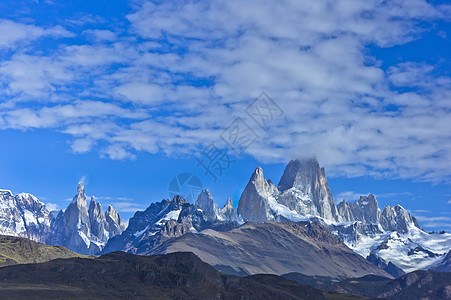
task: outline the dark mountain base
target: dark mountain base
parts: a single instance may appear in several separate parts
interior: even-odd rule
[[[351,297],[328,292],[324,292],[309,286],[305,286],[275,275],[259,275],[243,278],[220,273],[191,253],[175,253],[166,255],[145,257],[119,252],[115,252],[95,259],[74,258],[59,259],[44,263],[11,266],[0,268],[0,299],[47,299],[54,298],[75,299],[79,298],[100,299],[313,299],[356,299]]]
[[[410,300],[421,299],[436,300],[451,299],[451,273],[445,273],[425,271],[415,271],[393,280],[382,277],[371,275],[365,276],[361,278],[348,279],[338,282],[334,282],[328,278],[311,277],[297,273],[292,273],[283,275],[285,278],[320,289],[363,296],[364,297],[372,297],[390,299],[401,299]]]

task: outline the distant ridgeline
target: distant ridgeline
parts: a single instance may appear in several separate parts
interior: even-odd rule
[[[145,210],[136,212],[126,229],[118,213],[110,205],[105,213],[99,203],[92,198],[88,208],[83,184],[79,184],[76,195],[65,211],[50,213],[37,198],[29,194],[14,195],[9,191],[1,190],[0,195],[0,233],[25,237],[51,245],[61,245],[82,254],[106,253],[119,250],[131,253],[147,255],[180,251],[190,251],[223,272],[242,275],[260,273],[282,274],[295,271],[303,274],[327,276],[327,274],[310,265],[305,257],[295,257],[300,247],[316,259],[318,264],[326,266],[333,263],[324,258],[345,255],[347,260],[334,259],[336,266],[327,271],[330,276],[339,278],[340,271],[344,277],[362,276],[368,274],[397,277],[407,272],[429,268],[445,261],[446,255],[451,249],[451,234],[424,233],[414,217],[400,205],[386,206],[381,210],[374,195],[362,196],[354,204],[343,201],[336,205],[328,184],[324,168],[320,167],[315,158],[289,162],[277,186],[265,178],[260,167],[254,171],[239,200],[237,210],[229,198],[222,209],[217,205],[208,189],[201,192],[195,204],[188,203],[180,196],[153,203]],[[369,260],[360,260],[349,248]],[[256,259],[265,258],[257,264]]]

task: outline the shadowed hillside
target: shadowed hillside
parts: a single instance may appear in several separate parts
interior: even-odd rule
[[[51,246],[35,242],[25,238],[16,237],[10,236],[0,235],[0,267],[18,264],[35,263],[44,262],[59,258],[83,257],[82,256],[64,247],[58,246]]]
[[[262,275],[245,278],[221,274],[209,265],[201,261],[198,257],[191,253],[176,253],[159,256],[140,256],[119,252],[115,252],[93,259],[77,258],[59,259],[44,263],[12,266],[0,268],[0,298],[16,299],[23,298],[31,299],[56,298],[72,299],[79,298],[106,299],[310,299],[350,299],[345,296],[321,291],[312,287],[302,285],[278,276],[270,275]]]

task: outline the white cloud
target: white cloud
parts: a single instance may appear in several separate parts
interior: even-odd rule
[[[119,144],[114,144],[109,146],[105,149],[104,150],[103,154],[104,156],[113,160],[135,159],[137,155],[130,153],[127,149],[126,151],[125,147]]]
[[[76,153],[85,153],[90,151],[94,145],[95,144],[93,140],[89,138],[84,138],[80,139],[77,139],[72,142],[71,146],[72,150]]]
[[[417,213],[430,213],[432,212],[428,210],[424,210],[421,209],[417,210],[413,210],[410,212]]]
[[[359,196],[368,195],[368,193],[361,193],[353,191],[344,191],[334,196],[336,202],[338,203],[342,201],[344,199],[348,202],[350,202],[358,200],[361,197]]]
[[[98,42],[107,41],[116,41],[117,39],[117,35],[116,33],[109,30],[97,30],[99,29],[93,30],[94,29],[90,29],[83,31],[83,33]]]
[[[451,223],[435,222],[429,222],[422,225],[425,228],[432,228],[430,229],[439,228],[446,228],[451,229]]]
[[[122,202],[116,202],[111,205],[118,211],[121,212],[135,212],[140,210],[144,210],[147,209],[140,204],[132,202],[126,202],[120,201]]]
[[[169,155],[194,154],[218,138],[222,130],[238,116],[245,118],[244,108],[262,91],[266,91],[284,111],[284,118],[274,119],[267,131],[257,128],[260,139],[247,151],[262,162],[279,162],[307,155],[315,154],[331,175],[415,178],[430,181],[451,180],[451,133],[443,129],[451,126],[451,81],[449,77],[435,75],[436,67],[407,61],[393,66],[385,73],[376,57],[368,57],[367,46],[389,47],[420,38],[425,27],[417,24],[445,18],[449,7],[433,5],[423,0],[404,0],[393,2],[344,0],[319,2],[311,1],[231,1],[186,1],[136,4],[132,13],[127,16],[131,25],[120,32],[94,29],[83,30],[83,35],[88,37],[88,43],[72,45],[67,43],[44,55],[38,51],[12,54],[0,64],[0,95],[7,101],[0,108],[0,128],[50,128],[62,131],[74,138],[70,145],[75,153],[91,152],[96,144],[107,145],[99,148],[102,156],[114,159],[134,159],[140,150],[151,153],[164,152]],[[36,36],[43,36],[42,29],[27,25],[20,30],[36,31]],[[4,38],[3,45],[15,45],[18,41]],[[406,92],[396,91],[393,87],[405,88]],[[397,110],[386,110],[395,105]]]
[[[447,203],[450,204],[451,204],[451,198],[450,201],[449,199]]]
[[[72,104],[51,106],[45,106],[39,109],[24,108],[13,110],[3,113],[0,112],[0,116],[3,120],[4,127],[11,128],[40,128],[59,127],[65,123],[68,124],[79,123],[87,119],[89,120],[103,118],[110,116],[114,116],[118,118],[122,118],[139,119],[146,118],[149,114],[138,111],[132,111],[129,109],[125,109],[115,104],[98,101],[76,101]],[[75,127],[70,127],[73,131]]]
[[[28,43],[32,41],[45,36],[60,37],[68,37],[74,35],[60,26],[45,29],[37,26],[24,24],[15,22],[10,20],[0,19],[0,49],[5,48],[9,49],[14,48],[17,44],[22,43]]]
[[[382,193],[376,194],[369,192],[365,192],[347,191],[343,191],[334,196],[336,202],[338,203],[342,201],[344,199],[348,202],[355,201],[360,199],[360,196],[366,196],[370,194],[374,194],[375,195],[377,199],[384,198],[389,198],[387,199],[393,200],[400,196],[410,196],[413,194],[409,192],[386,193]],[[418,210],[414,212],[427,212],[423,210],[422,210]]]
[[[51,203],[47,203],[45,204],[47,209],[49,210],[47,211],[56,211],[60,210],[60,206],[59,208],[58,204]]]
[[[95,198],[98,200],[111,200],[128,201],[133,201],[133,199],[132,198],[124,197],[107,196],[100,196]]]
[[[420,221],[427,221],[431,222],[442,221],[451,221],[451,218],[449,217],[430,217],[418,215],[418,216],[415,217]]]

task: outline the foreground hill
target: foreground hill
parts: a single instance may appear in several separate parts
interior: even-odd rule
[[[51,246],[35,242],[25,238],[10,236],[0,235],[0,267],[18,264],[36,263],[45,262],[59,258],[63,258],[80,257],[80,255],[71,251],[65,247],[57,246]]]
[[[344,293],[359,295],[365,297],[371,297],[389,299],[411,300],[418,299],[438,300],[451,299],[451,273],[423,271],[416,271],[392,280],[385,278],[371,275],[360,278],[348,279],[338,282],[332,282],[329,278],[311,277],[296,273],[291,273],[282,276],[286,278],[302,284],[306,284],[317,288]]]
[[[240,227],[227,231],[219,231],[208,229],[196,234],[189,233],[177,238],[170,239],[152,251],[140,253],[145,255],[171,253],[181,251],[189,251],[194,253],[207,263],[226,273],[241,275],[258,274],[275,274],[279,275],[291,272],[298,272],[309,275],[316,275],[334,278],[342,278],[359,277],[370,274],[389,277],[390,275],[351,250],[335,236],[319,224],[307,222],[287,223],[267,222],[263,223],[247,223]]]
[[[0,268],[0,298],[17,299],[43,299],[58,298],[71,299],[78,298],[101,299],[313,299],[357,299],[329,292],[323,292],[312,287],[302,285],[278,276],[270,275],[261,275],[253,277],[243,278],[220,273],[191,253],[176,253],[160,256],[140,256],[119,252],[115,252],[93,259],[77,258],[59,259],[44,263],[12,266]]]

